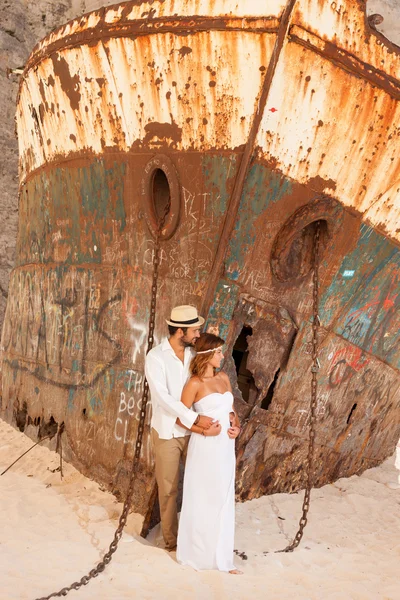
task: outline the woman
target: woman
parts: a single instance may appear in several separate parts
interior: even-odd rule
[[[192,376],[183,390],[181,401],[188,407],[193,407],[196,412],[213,417],[217,423],[208,430],[199,430],[199,426],[193,425],[192,432],[200,434],[191,436],[189,443],[185,471],[182,507],[178,532],[177,559],[181,564],[189,565],[197,570],[214,569],[240,575],[233,562],[235,508],[234,504],[235,482],[235,455],[234,440],[240,432],[238,421],[233,409],[233,397],[229,380],[225,373],[217,372],[223,359],[222,347],[225,341],[214,334],[203,333],[196,343],[196,355],[192,360],[190,368]]]

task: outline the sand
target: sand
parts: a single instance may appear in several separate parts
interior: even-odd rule
[[[175,556],[152,544],[161,541],[157,527],[145,541],[138,536],[141,520],[138,515],[132,515],[117,552],[106,571],[79,591],[70,593],[69,598],[105,600],[116,599],[213,599],[330,600],[400,600],[400,495],[399,476],[393,457],[379,467],[313,491],[309,521],[300,547],[292,554],[278,554],[273,551],[284,547],[295,531],[300,516],[303,494],[278,494],[237,505],[236,534],[237,566],[245,572],[241,577],[215,572],[198,573],[176,563]],[[64,462],[64,480],[56,470],[59,464],[58,456],[39,445],[0,479],[0,559],[1,571],[0,600],[31,600],[54,591],[78,579],[96,564],[112,538],[121,508],[112,495],[101,490],[98,484],[86,478]],[[32,441],[0,420],[0,472],[17,456],[32,445]]]

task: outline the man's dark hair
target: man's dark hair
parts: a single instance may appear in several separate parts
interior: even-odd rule
[[[172,336],[180,329],[182,330],[184,335],[188,334],[187,333],[188,327],[177,327],[169,325],[168,326],[169,335]]]

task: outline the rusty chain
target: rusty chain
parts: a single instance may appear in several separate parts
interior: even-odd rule
[[[42,438],[25,451],[4,470],[0,475],[1,476],[5,475],[14,465],[26,455],[37,446],[41,444],[45,441],[53,438],[55,434],[51,434]],[[64,422],[62,422],[57,431],[56,446],[55,452],[60,454],[60,467],[58,468],[59,472],[60,470],[61,478],[63,477],[62,458],[62,441],[61,437],[63,432],[64,432],[65,426]]]
[[[304,530],[308,520],[308,513],[310,506],[311,491],[313,483],[313,463],[315,440],[316,408],[317,408],[317,374],[319,369],[318,352],[318,330],[320,323],[318,312],[319,300],[319,257],[320,235],[320,221],[317,220],[314,238],[313,251],[313,311],[312,334],[312,356],[311,379],[310,421],[309,426],[309,441],[307,461],[307,480],[302,508],[302,515],[299,522],[299,528],[291,544],[279,552],[291,552],[298,547],[303,536]]]
[[[58,429],[57,434],[56,444],[56,448],[55,453],[59,453],[60,459],[60,468],[59,466],[61,479],[63,478],[63,461],[62,440],[62,435],[65,429],[65,424],[66,423],[62,422]]]
[[[32,450],[43,442],[55,436],[49,435],[43,438],[42,438],[28,449],[24,452],[6,468],[0,475],[1,476],[5,475],[16,463]]]
[[[145,377],[144,383],[136,441],[127,494],[117,528],[108,550],[99,563],[78,581],[58,591],[39,598],[36,600],[47,600],[57,597],[64,597],[72,590],[78,590],[83,586],[87,585],[91,579],[96,577],[105,570],[106,566],[111,562],[113,555],[116,551],[127,521],[128,515],[132,502],[134,487],[139,471],[140,457],[142,446],[148,400],[149,400],[149,386]],[[148,337],[147,340],[147,350],[146,355],[151,349],[154,342],[154,334],[156,314],[157,289],[158,285],[158,273],[160,261],[161,238],[163,230],[165,226],[166,219],[171,207],[171,198],[169,198],[163,214],[158,223],[158,227],[156,231],[155,247],[153,258],[153,269]]]

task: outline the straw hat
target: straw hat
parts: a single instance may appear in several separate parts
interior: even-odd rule
[[[181,306],[175,307],[172,309],[170,319],[166,320],[167,324],[175,327],[179,327],[183,328],[188,327],[194,327],[202,325],[205,321],[204,317],[199,316],[196,308],[190,305],[183,305]]]

